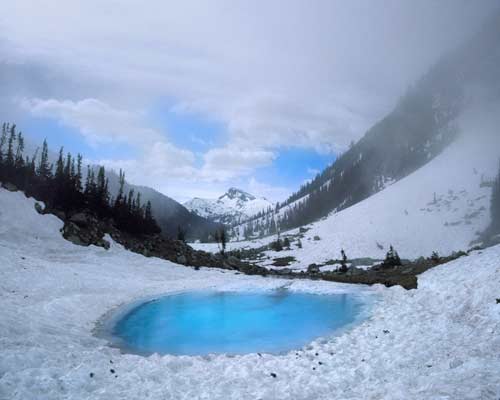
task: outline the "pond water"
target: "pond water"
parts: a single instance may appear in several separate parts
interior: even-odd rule
[[[142,354],[204,355],[214,353],[239,354],[259,352],[279,353],[301,348],[317,338],[330,335],[356,320],[363,308],[363,304],[358,297],[347,294],[321,295],[291,292],[285,290],[258,292],[190,292],[167,296],[140,304],[122,317],[113,327],[112,334],[123,348]]]

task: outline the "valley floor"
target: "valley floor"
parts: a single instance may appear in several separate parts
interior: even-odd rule
[[[0,189],[0,399],[270,399],[499,399],[500,392],[500,304],[495,303],[500,294],[500,246],[475,253],[429,271],[419,277],[419,290],[406,291],[399,287],[356,287],[317,281],[288,281],[240,275],[228,271],[203,269],[198,271],[161,260],[131,253],[114,243],[109,251],[96,247],[82,248],[63,240],[59,232],[62,224],[55,216],[36,214],[32,199]],[[303,350],[282,355],[261,355],[192,357],[158,356],[144,357],[121,353],[93,334],[97,321],[117,306],[141,298],[175,291],[208,288],[219,290],[276,288],[287,284],[289,289],[324,293],[349,291],[368,298],[376,299],[369,318],[340,336],[318,340]]]

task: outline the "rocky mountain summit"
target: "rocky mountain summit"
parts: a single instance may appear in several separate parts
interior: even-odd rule
[[[195,198],[183,204],[187,209],[201,217],[205,218],[211,221],[228,225],[234,225],[234,224],[252,217],[262,211],[267,211],[270,207],[274,207],[273,203],[262,197],[259,198],[249,193],[237,188],[232,187],[225,193],[217,199],[209,199]]]

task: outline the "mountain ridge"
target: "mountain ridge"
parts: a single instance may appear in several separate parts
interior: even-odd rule
[[[500,36],[500,13],[497,13],[474,35],[463,44],[437,61],[401,98],[393,110],[371,127],[359,141],[355,143],[332,164],[326,168],[310,182],[302,187],[268,214],[248,221],[235,228],[236,237],[254,238],[305,225],[350,207],[368,198],[419,169],[435,158],[455,140],[458,133],[457,120],[474,96],[493,101],[500,97],[500,47],[498,43]]]
[[[208,199],[196,197],[188,201],[183,204],[186,208],[197,215],[206,218],[210,221],[223,224],[230,226],[241,222],[258,214],[263,211],[267,211],[270,207],[274,207],[273,203],[263,197],[257,197],[254,195],[235,187],[231,187],[223,194],[215,199]]]

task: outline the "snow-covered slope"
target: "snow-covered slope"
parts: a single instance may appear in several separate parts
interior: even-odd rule
[[[484,182],[493,179],[497,172],[500,155],[500,136],[498,129],[500,118],[497,114],[498,104],[483,105],[479,107],[472,107],[457,121],[461,133],[455,142],[433,160],[415,172],[362,202],[310,225],[310,229],[302,240],[302,250],[292,244],[292,250],[278,253],[272,252],[267,253],[272,257],[294,256],[297,261],[294,265],[298,268],[305,268],[310,264],[339,258],[341,249],[345,249],[348,257],[366,257],[383,258],[390,245],[394,245],[402,257],[409,258],[428,256],[434,251],[447,255],[454,251],[469,249],[477,234],[486,228],[490,220],[489,209],[491,190]],[[275,236],[252,241],[231,243],[230,248],[258,247],[276,239]],[[208,250],[209,245],[195,245]],[[298,233],[298,229],[281,234]],[[313,240],[316,235],[320,240]]]
[[[231,225],[247,219],[257,214],[262,211],[266,211],[270,207],[274,206],[272,202],[264,198],[258,198],[248,193],[236,188],[230,188],[225,194],[216,199],[208,199],[194,198],[183,205],[189,210],[200,216],[208,219],[214,222],[223,223],[227,225]]]
[[[10,193],[0,188],[0,399],[18,400],[101,399],[222,399],[226,400],[267,399],[386,399],[497,399],[500,395],[500,334],[500,306],[494,302],[500,282],[500,246],[476,253],[429,271],[419,278],[419,289],[410,291],[395,287],[389,289],[378,286],[372,289],[315,281],[286,281],[246,276],[215,270],[196,271],[154,258],[147,258],[126,251],[114,243],[109,251],[94,247],[79,247],[63,240],[58,231],[62,224],[55,216],[39,216],[33,209],[34,201],[19,193]],[[305,349],[281,355],[253,354],[231,357],[216,355],[207,357],[141,356],[121,353],[93,334],[96,321],[115,307],[142,297],[193,289],[237,290],[268,289],[280,287],[286,283],[289,289],[325,293],[350,291],[362,297],[376,292],[380,299],[374,304],[371,317],[340,336],[317,340]]]

